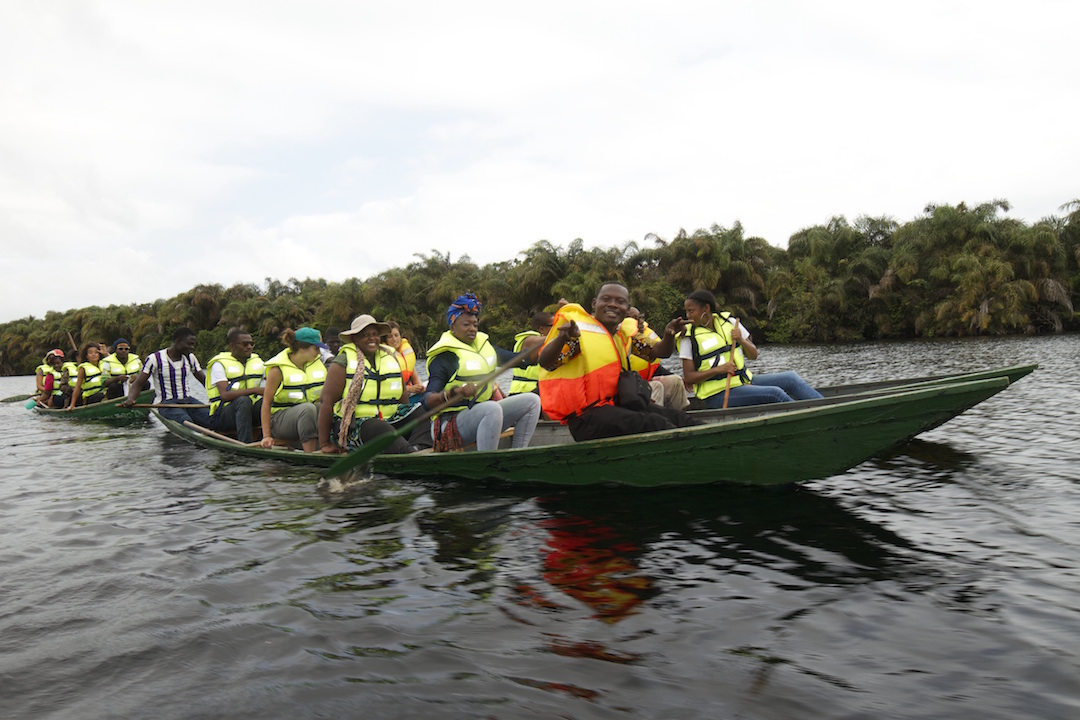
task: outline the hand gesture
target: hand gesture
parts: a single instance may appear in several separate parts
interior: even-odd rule
[[[685,319],[681,317],[676,317],[669,322],[665,328],[665,335],[669,335],[673,336],[682,332],[685,328],[687,323]]]
[[[580,330],[574,320],[571,321],[559,327],[557,335],[561,336],[564,342],[569,339],[580,337]]]

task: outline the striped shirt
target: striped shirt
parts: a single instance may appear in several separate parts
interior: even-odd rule
[[[178,361],[173,361],[164,349],[150,354],[146,358],[143,365],[143,371],[152,378],[156,392],[156,402],[161,403],[190,397],[189,388],[189,380],[193,373],[202,371],[195,354],[189,354]]]

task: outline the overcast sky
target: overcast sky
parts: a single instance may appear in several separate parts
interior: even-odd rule
[[[265,277],[365,278],[435,249],[483,263],[511,259],[538,240],[606,247],[741,221],[746,234],[785,247],[790,234],[837,216],[888,215],[903,223],[919,215],[926,204],[1010,200],[1010,216],[1034,223],[1080,195],[1078,3],[1070,1],[860,2],[376,2],[0,0],[0,321],[76,307],[153,301],[204,283],[263,282]]]

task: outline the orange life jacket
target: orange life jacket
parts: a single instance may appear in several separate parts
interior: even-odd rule
[[[540,369],[539,389],[543,411],[552,419],[564,421],[566,417],[579,414],[592,406],[614,404],[619,374],[626,366],[631,344],[631,337],[625,335],[622,327],[613,337],[604,326],[578,304],[568,304],[558,310],[545,342],[551,342],[561,326],[572,320],[576,322],[580,332],[580,353],[554,370]]]

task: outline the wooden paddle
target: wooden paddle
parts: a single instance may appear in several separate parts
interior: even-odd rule
[[[224,435],[198,425],[195,423],[187,420],[182,423],[185,426],[213,438],[247,447],[248,446],[260,445],[261,443],[257,441],[250,443],[245,443],[235,438]],[[187,406],[179,405],[176,407],[193,407]],[[156,406],[159,407],[169,407],[167,406]]]
[[[363,444],[360,448],[346,455],[329,467],[323,475],[323,479],[331,479],[367,463],[394,442],[399,437],[407,436],[415,426],[446,408],[453,402],[458,402],[461,398],[453,400],[448,399],[423,413],[413,420],[406,423],[394,432],[380,435]],[[510,360],[479,380],[476,384],[480,389],[516,365],[527,356],[535,352],[537,348],[528,348],[515,356]]]
[[[728,374],[727,376],[724,394],[722,409],[727,409],[731,384],[731,381],[733,374]],[[731,360],[734,365],[735,359],[736,344],[733,337],[731,348]],[[738,319],[736,318],[734,322],[732,334],[734,333],[734,330],[738,328]]]
[[[174,403],[137,403],[129,406],[135,408],[160,408],[183,409],[205,409],[211,406],[208,404],[196,404]]]

